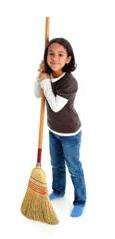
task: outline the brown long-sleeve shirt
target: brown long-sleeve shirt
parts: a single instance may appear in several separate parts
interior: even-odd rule
[[[81,123],[78,115],[74,107],[74,102],[77,90],[78,90],[78,85],[77,81],[74,76],[70,73],[65,73],[65,75],[62,75],[62,77],[56,80],[55,78],[50,80],[41,81],[41,84],[40,84],[44,91],[45,97],[46,95],[47,115],[47,121],[49,129],[53,130],[56,134],[56,132],[62,134],[71,134],[75,133],[80,130],[81,124]],[[50,84],[50,87],[53,92],[53,95],[54,99],[57,99],[57,103],[55,100],[56,109],[55,111],[51,100],[51,95],[49,91],[47,90],[49,89],[48,84]],[[62,107],[60,107],[60,106],[62,102]]]

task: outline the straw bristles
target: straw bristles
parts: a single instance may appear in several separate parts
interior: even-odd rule
[[[51,203],[48,197],[48,193],[47,189],[46,178],[44,171],[40,168],[37,167],[33,169],[31,175],[28,185],[27,191],[25,195],[24,199],[22,203],[21,210],[22,214],[26,216],[27,218],[32,219],[38,221],[45,222],[49,224],[57,224],[58,222],[58,220]]]

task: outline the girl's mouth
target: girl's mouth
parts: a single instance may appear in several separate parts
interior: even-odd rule
[[[52,65],[56,65],[60,63],[54,62],[49,63]]]

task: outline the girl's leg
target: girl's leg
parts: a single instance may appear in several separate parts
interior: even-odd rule
[[[80,205],[84,206],[86,201],[86,191],[84,175],[81,163],[79,159],[80,144],[81,140],[81,132],[74,136],[62,137],[62,142],[65,159],[70,173],[74,188],[74,200],[73,204],[76,205]]]
[[[53,192],[57,195],[61,195],[63,196],[65,192],[66,177],[65,162],[63,152],[62,146],[58,136],[54,134],[51,132],[49,132],[49,136],[50,150],[51,161],[52,169],[52,173],[53,179],[52,186]],[[54,199],[52,197],[52,195],[50,199]]]

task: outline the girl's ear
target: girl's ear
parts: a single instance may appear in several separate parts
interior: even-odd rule
[[[66,62],[66,64],[69,64],[71,60],[71,56],[68,56]]]

